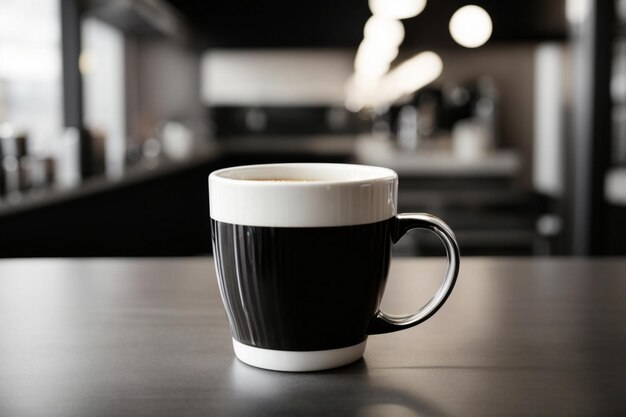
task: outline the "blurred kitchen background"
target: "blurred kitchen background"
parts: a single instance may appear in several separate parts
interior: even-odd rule
[[[399,212],[430,212],[444,219],[455,230],[464,255],[626,255],[626,1],[622,0],[369,0],[297,2],[288,0],[211,2],[195,0],[0,0],[0,257],[81,256],[163,256],[208,254],[211,250],[206,177],[211,170],[234,165],[279,162],[342,162],[387,166],[400,175]],[[443,250],[428,234],[415,233],[394,248],[394,255],[437,254]]]

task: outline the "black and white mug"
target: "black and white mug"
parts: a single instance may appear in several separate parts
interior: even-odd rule
[[[386,333],[411,327],[429,318],[443,305],[453,288],[459,271],[459,250],[452,231],[443,221],[429,214],[396,214],[398,175],[390,169],[362,165],[302,163],[247,166],[222,169],[209,174],[209,191],[212,240],[219,287],[231,330],[235,354],[243,362],[261,368],[284,371],[316,371],[341,366],[356,361],[363,355],[368,335]],[[446,249],[448,266],[442,283],[431,300],[414,314],[405,316],[390,316],[379,309],[389,269],[392,245],[408,231],[416,228],[430,230],[440,238]]]

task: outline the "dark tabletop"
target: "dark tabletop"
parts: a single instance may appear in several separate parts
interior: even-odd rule
[[[218,295],[212,260],[206,258],[154,260],[0,260],[0,417],[145,416],[620,416],[626,415],[626,260],[538,259],[463,259],[458,285],[445,307],[429,321],[415,328],[398,333],[370,337],[364,360],[343,368],[319,373],[291,374],[260,370],[241,364],[234,358],[225,315]],[[428,299],[443,270],[443,260],[394,260],[384,304],[390,312],[407,313]]]

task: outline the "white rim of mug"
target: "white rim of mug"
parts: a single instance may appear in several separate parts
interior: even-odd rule
[[[242,184],[264,187],[313,187],[321,185],[327,186],[332,185],[355,185],[397,180],[398,176],[396,172],[388,168],[376,166],[357,164],[331,163],[276,163],[274,164],[261,164],[238,166],[223,168],[212,172],[209,176],[210,179],[222,181],[227,183]],[[296,181],[260,181],[256,179],[242,179],[226,177],[221,175],[230,172],[234,172],[242,170],[249,170],[270,168],[293,167],[312,168],[317,167],[321,168],[325,166],[328,167],[341,167],[347,169],[361,169],[366,170],[379,171],[380,175],[374,176],[370,178],[360,179],[318,180]]]

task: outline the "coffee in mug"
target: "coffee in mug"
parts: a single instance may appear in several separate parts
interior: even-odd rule
[[[452,231],[444,222],[428,214],[397,214],[397,173],[385,168],[344,164],[303,164],[262,165],[227,168],[213,172],[209,177],[210,210],[213,248],[219,288],[230,326],[235,354],[241,361],[257,367],[283,371],[316,371],[341,366],[356,361],[364,354],[367,336],[409,328],[426,320],[440,308],[453,288],[459,270],[459,251]],[[440,238],[446,248],[448,265],[442,284],[432,299],[415,314],[404,317],[389,316],[379,309],[391,260],[391,246],[407,231],[416,228],[431,230]]]

